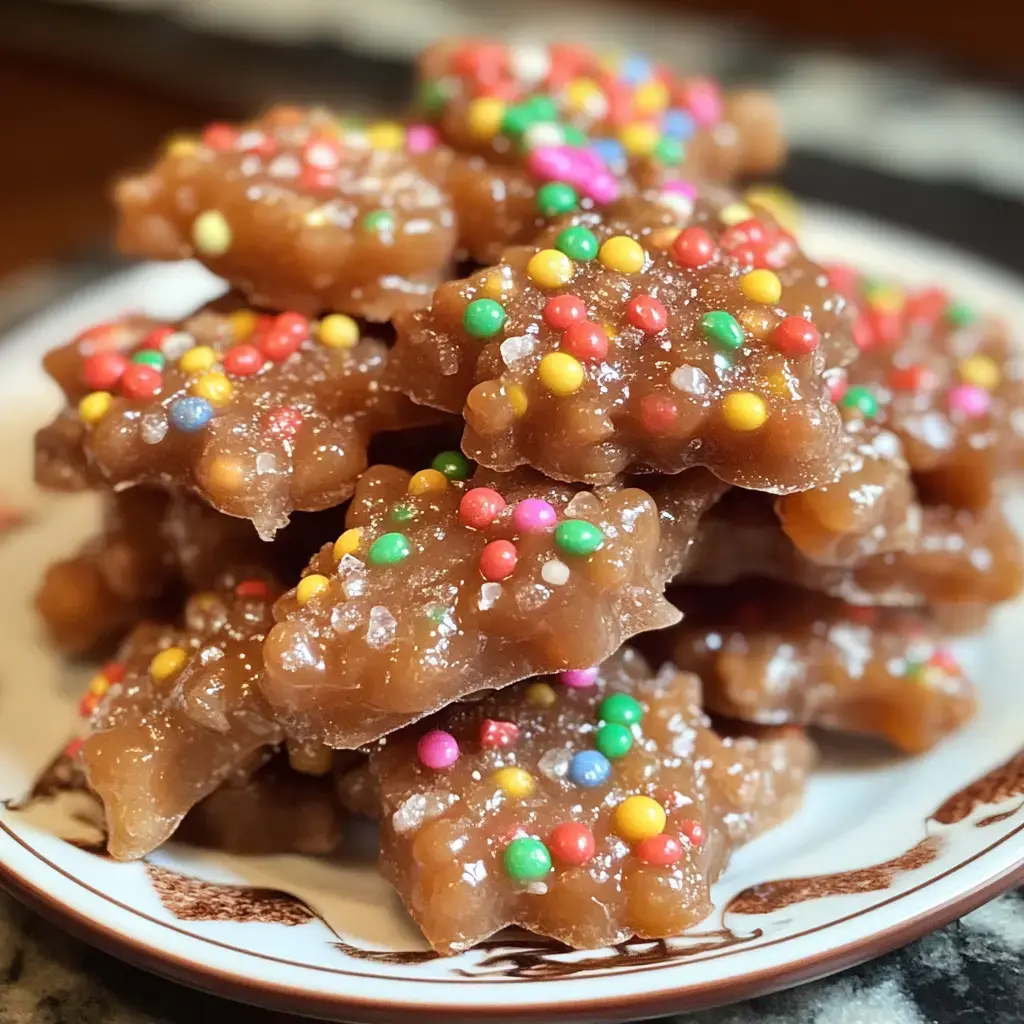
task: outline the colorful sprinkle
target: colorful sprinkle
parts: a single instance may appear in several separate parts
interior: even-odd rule
[[[555,558],[544,563],[541,569],[541,577],[544,582],[551,586],[562,586],[566,584],[570,577],[570,569],[565,563]]]
[[[503,385],[505,393],[508,399],[510,407],[514,416],[520,418],[525,415],[528,407],[528,399],[525,390],[520,384],[514,382]]]
[[[689,227],[682,230],[674,239],[671,250],[674,260],[681,266],[692,269],[696,269],[706,265],[716,256],[716,245],[710,234],[705,229],[698,227]]]
[[[877,398],[866,386],[854,386],[847,389],[841,400],[841,405],[847,408],[854,409],[867,419],[874,419],[879,413],[879,404]]]
[[[326,347],[340,349],[350,349],[358,343],[360,336],[358,323],[349,315],[334,313],[323,318],[319,323],[317,330],[317,340]]]
[[[91,389],[97,391],[109,391],[115,387],[124,371],[128,362],[123,355],[114,351],[99,351],[86,358],[83,363],[81,378],[84,384]]]
[[[536,253],[528,262],[526,269],[527,275],[534,283],[543,288],[552,288],[559,287],[567,283],[572,278],[575,268],[573,263],[566,254],[555,249],[545,249]]]
[[[565,330],[586,319],[587,309],[585,302],[579,297],[572,295],[559,295],[551,298],[546,302],[543,313],[543,318],[548,325],[559,330]]]
[[[948,396],[950,408],[953,412],[968,418],[978,418],[987,414],[991,406],[991,394],[983,388],[968,384],[963,384],[950,389]]]
[[[629,728],[623,725],[615,723],[609,723],[600,727],[595,737],[595,748],[611,760],[620,758],[629,752],[633,744],[633,737]]]
[[[549,182],[538,189],[536,195],[537,208],[544,217],[554,217],[572,212],[578,208],[579,202],[578,194],[569,184],[562,182]]]
[[[504,851],[503,861],[506,872],[514,881],[521,882],[537,881],[545,877],[552,869],[551,855],[541,840],[521,836],[511,841]]]
[[[496,491],[490,488],[482,487],[477,487],[471,489],[464,494],[459,503],[459,516],[462,524],[476,530],[483,530],[488,528],[506,507],[506,503],[503,497]]]
[[[270,594],[270,590],[268,584],[263,580],[255,578],[241,581],[236,585],[234,590],[235,596],[241,599],[254,599],[258,600],[268,598]]]
[[[601,548],[604,543],[604,535],[598,527],[584,520],[571,519],[564,521],[557,526],[554,532],[554,540],[557,547],[566,554],[577,556],[589,556]]]
[[[769,270],[763,269],[755,269],[743,275],[739,281],[740,290],[746,297],[756,302],[772,305],[778,302],[782,293],[781,281],[776,274]]]
[[[750,392],[731,392],[724,398],[722,405],[722,413],[724,421],[729,428],[738,431],[751,431],[759,429],[768,419],[768,409],[764,400],[759,396]]]
[[[516,504],[512,516],[512,525],[518,532],[532,532],[548,530],[554,527],[557,521],[557,513],[554,507],[548,502],[542,499],[534,498],[526,498]]]
[[[559,675],[559,679],[562,684],[571,688],[588,688],[594,685],[599,675],[599,669],[596,667],[586,669],[564,670]]]
[[[524,799],[532,795],[536,787],[534,777],[523,768],[515,766],[508,766],[496,770],[492,776],[492,780],[502,791],[505,795],[515,799]]]
[[[468,479],[472,469],[472,464],[460,451],[448,450],[439,453],[432,461],[431,468],[443,474],[448,481],[462,481]]]
[[[497,302],[491,299],[477,299],[470,302],[467,306],[463,316],[463,325],[468,334],[477,338],[490,338],[500,332],[506,320],[506,313],[503,307]]]
[[[155,397],[162,389],[162,376],[160,372],[152,367],[142,364],[130,363],[125,369],[120,381],[120,391],[125,397],[135,400],[146,400]]]
[[[396,532],[391,532],[384,534],[375,540],[370,547],[368,554],[368,561],[373,565],[391,565],[402,561],[410,555],[412,550],[408,540],[403,534]]]
[[[480,725],[480,741],[481,747],[489,749],[508,749],[515,745],[519,736],[519,728],[514,722],[502,720],[485,719]]]
[[[640,404],[642,425],[650,434],[666,434],[672,431],[678,422],[679,410],[677,404],[671,397],[661,394],[648,394],[643,397]]]
[[[553,352],[543,356],[538,367],[538,377],[542,385],[550,392],[560,397],[566,397],[581,389],[585,379],[584,367],[576,358],[565,352]]]
[[[213,417],[214,411],[212,404],[203,397],[193,396],[187,396],[173,401],[168,410],[168,414],[170,421],[176,429],[186,433],[193,433],[203,429]]]
[[[549,846],[554,859],[566,865],[579,866],[589,862],[594,856],[596,849],[595,839],[591,830],[585,824],[573,822],[562,822],[553,829],[549,838]]]
[[[979,354],[962,360],[958,365],[958,372],[964,383],[990,391],[994,390],[1000,384],[1002,376],[999,366],[991,357]]]
[[[968,325],[976,319],[976,314],[972,308],[967,304],[961,301],[955,301],[950,303],[946,310],[945,315],[947,322],[956,327],[963,327]]]
[[[424,766],[434,770],[440,770],[448,768],[455,764],[460,755],[459,744],[453,735],[443,730],[431,730],[420,738],[417,745],[417,754],[420,761]]]
[[[232,247],[233,233],[228,222],[221,212],[214,210],[208,210],[199,214],[193,222],[191,232],[192,241],[196,251],[205,256],[222,256]]]
[[[679,830],[681,835],[694,847],[699,848],[703,846],[706,838],[706,832],[704,826],[698,821],[694,819],[685,819],[679,823]]]
[[[661,833],[664,829],[666,822],[666,815],[662,806],[651,797],[640,795],[633,795],[622,801],[615,809],[614,823],[617,833],[629,842],[636,843]]]
[[[448,489],[448,477],[438,469],[431,468],[417,471],[410,479],[407,490],[410,495],[420,495],[430,493],[438,493]]]
[[[580,361],[600,362],[607,354],[609,344],[608,335],[601,325],[588,321],[583,321],[572,324],[566,328],[560,341],[560,349]]]
[[[265,430],[272,435],[283,438],[290,439],[296,436],[304,421],[302,413],[295,406],[279,406],[267,412],[264,421]]]
[[[743,345],[745,337],[743,328],[737,320],[729,312],[722,310],[715,310],[707,313],[701,318],[701,326],[702,332],[707,339],[714,342],[724,348],[732,350],[737,349]]]
[[[345,530],[337,539],[333,548],[333,555],[335,559],[339,561],[346,555],[354,556],[360,547],[362,536],[362,529],[358,527]]]
[[[233,393],[233,387],[229,379],[223,374],[214,372],[201,375],[192,384],[190,389],[195,396],[205,399],[214,407],[224,406],[230,403]]]
[[[135,364],[139,364],[148,366],[158,371],[162,371],[166,362],[165,356],[159,351],[151,349],[141,349],[133,354],[130,361]]]
[[[817,348],[820,342],[820,335],[814,324],[800,316],[787,316],[772,330],[771,339],[774,346],[787,357],[797,357],[809,354]]]
[[[592,260],[597,256],[599,247],[598,239],[594,233],[585,227],[577,225],[564,228],[557,236],[555,242],[555,248],[573,260],[584,261]]]
[[[664,304],[654,297],[647,294],[633,296],[627,307],[627,319],[630,324],[640,329],[646,334],[655,335],[663,331],[667,325],[667,312]]]
[[[557,695],[554,689],[549,684],[542,682],[536,682],[528,685],[524,693],[524,698],[528,705],[540,707],[552,707],[557,701]]]
[[[109,412],[112,406],[113,398],[109,392],[103,391],[95,391],[81,398],[78,404],[78,412],[80,420],[89,425],[94,425],[103,419]]]
[[[299,605],[304,606],[316,596],[326,590],[330,584],[329,578],[320,574],[310,574],[300,580],[296,587],[295,596]]]
[[[683,856],[683,847],[679,840],[673,836],[662,833],[649,836],[641,840],[635,849],[635,853],[638,858],[648,864],[661,867],[668,867],[678,862]]]
[[[178,362],[179,369],[188,374],[209,372],[218,360],[218,354],[212,347],[203,345],[192,347],[182,354]]]
[[[149,673],[155,681],[162,682],[179,671],[187,661],[187,655],[185,650],[179,647],[173,646],[160,651],[152,659],[149,665]]]
[[[636,699],[625,693],[613,693],[603,698],[597,708],[597,719],[601,721],[627,726],[638,724],[642,721],[644,713],[642,706]]]
[[[518,559],[518,550],[513,542],[506,540],[496,540],[487,544],[481,553],[479,565],[482,577],[491,582],[501,582],[513,575]]]
[[[250,376],[260,371],[264,364],[264,358],[259,349],[252,345],[246,344],[240,344],[234,346],[227,351],[222,359],[225,371],[237,376]]]
[[[361,221],[361,226],[364,231],[371,234],[389,234],[394,230],[395,224],[394,214],[386,210],[373,210],[364,215]]]
[[[608,270],[626,273],[636,273],[642,270],[646,259],[646,254],[642,246],[632,238],[620,235],[611,237],[602,244],[599,251],[599,260]]]
[[[611,764],[605,755],[596,750],[585,750],[574,754],[570,763],[567,775],[574,784],[587,788],[592,788],[603,784],[609,776],[611,771]]]

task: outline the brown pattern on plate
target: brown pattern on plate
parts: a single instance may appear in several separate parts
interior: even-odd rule
[[[51,799],[62,793],[82,791],[86,791],[84,776],[66,750],[61,750],[40,772],[35,778],[28,792],[22,798],[14,798],[4,801],[4,806],[11,811],[23,811],[40,801]]]
[[[999,803],[1010,798],[1024,795],[1024,748],[1012,758],[949,797],[931,816],[931,820],[944,825],[955,824],[967,818],[979,806]],[[984,820],[984,824],[993,824],[999,820],[1003,820],[1003,816],[998,815]]]

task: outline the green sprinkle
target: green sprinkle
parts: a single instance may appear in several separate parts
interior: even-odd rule
[[[419,86],[418,103],[426,112],[437,113],[444,107],[448,99],[447,89],[441,80],[426,80]]]
[[[656,144],[653,151],[654,158],[662,164],[672,166],[680,164],[683,160],[685,155],[685,146],[680,140],[669,137],[662,137]]]
[[[641,722],[644,714],[643,709],[636,699],[625,693],[614,693],[605,697],[597,707],[597,716],[599,720],[627,727]]]
[[[371,233],[386,233],[392,231],[394,227],[394,216],[389,211],[383,210],[374,210],[366,214],[362,219],[361,223],[364,230]]]
[[[732,315],[723,310],[716,310],[706,313],[701,320],[701,328],[706,338],[728,349],[737,349],[744,343],[744,332],[742,327]]]
[[[504,864],[507,874],[518,883],[538,880],[546,876],[552,869],[552,862],[550,854],[544,843],[537,839],[523,837],[512,840],[504,851]]]
[[[879,407],[878,401],[874,394],[865,386],[853,386],[846,391],[841,400],[841,404],[845,407],[858,410],[866,419],[873,419],[878,415]]]
[[[533,112],[528,103],[512,105],[504,113],[500,126],[500,131],[504,134],[515,137],[523,135],[529,127],[539,119]]]
[[[416,513],[414,508],[404,503],[394,505],[390,512],[390,518],[394,521],[401,522],[405,522],[414,518]]]
[[[577,126],[568,124],[563,126],[565,144],[573,148],[584,148],[588,146],[590,141],[586,133]]]
[[[557,105],[552,97],[539,92],[527,100],[525,105],[531,113],[535,121],[543,122],[558,121]]]
[[[490,338],[497,334],[503,328],[506,318],[506,313],[503,307],[493,299],[477,299],[470,302],[467,306],[463,316],[463,326],[470,335],[477,338]]]
[[[551,182],[542,186],[537,190],[536,199],[538,209],[544,217],[553,217],[572,212],[578,208],[579,202],[577,193],[569,184],[561,182]]]
[[[574,519],[564,521],[557,526],[554,532],[555,545],[566,554],[587,556],[597,551],[603,545],[604,537],[600,529],[589,522]]]
[[[373,565],[386,565],[395,564],[402,561],[411,554],[411,547],[406,537],[402,533],[393,532],[384,534],[374,541],[368,552],[368,562]]]
[[[134,363],[147,365],[161,371],[165,364],[165,357],[161,352],[151,349],[143,349],[133,354],[130,360]]]
[[[555,241],[555,247],[566,255],[575,260],[584,261],[593,259],[597,256],[599,245],[597,237],[588,229],[582,226],[572,226],[564,229],[559,233]]]
[[[448,450],[439,453],[432,461],[431,468],[441,473],[449,480],[460,481],[468,479],[472,469],[472,464],[460,451]]]
[[[627,726],[617,723],[609,723],[600,727],[595,738],[595,745],[598,751],[611,760],[622,757],[632,748],[633,738],[631,731]]]
[[[963,327],[968,325],[976,319],[976,313],[969,305],[961,301],[953,301],[947,307],[945,313],[946,320],[952,325],[958,327]]]

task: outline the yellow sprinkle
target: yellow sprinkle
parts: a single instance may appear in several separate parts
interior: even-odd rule
[[[575,111],[586,111],[594,101],[602,97],[601,89],[592,79],[580,78],[569,81],[565,89],[564,100],[569,109]]]
[[[411,478],[408,485],[408,493],[412,495],[419,495],[444,491],[448,485],[448,480],[442,472],[431,468],[417,471]]]
[[[652,79],[639,85],[634,92],[634,102],[638,113],[645,115],[661,113],[668,105],[670,97],[668,89],[664,82],[658,79]]]
[[[757,395],[749,392],[732,392],[725,397],[722,407],[723,418],[730,428],[737,431],[752,431],[761,427],[767,419],[768,411],[764,400]]]
[[[774,304],[778,302],[782,293],[781,281],[775,273],[766,269],[756,269],[745,274],[740,278],[739,285],[741,292],[748,298],[754,301],[766,304]]]
[[[766,379],[766,384],[769,392],[777,397],[792,397],[792,392],[789,379],[784,371],[779,370],[770,374]]]
[[[767,210],[778,222],[782,227],[791,232],[797,232],[800,226],[800,213],[798,204],[794,196],[784,189],[774,186],[756,186],[751,188],[746,192],[745,197],[748,202]]]
[[[619,140],[628,154],[635,157],[646,156],[652,153],[660,137],[660,133],[656,124],[648,122],[635,122],[626,125],[619,131]]]
[[[682,230],[677,227],[666,227],[656,229],[651,233],[650,240],[652,245],[659,250],[668,250]]]
[[[976,355],[960,361],[958,369],[961,379],[966,383],[988,390],[993,390],[1001,383],[1002,376],[999,366],[992,358],[984,355]]]
[[[599,260],[607,269],[625,273],[635,273],[641,271],[644,265],[646,255],[642,246],[633,239],[626,236],[619,235],[608,239],[601,246],[599,252]]]
[[[203,476],[205,476],[209,487],[217,492],[233,494],[242,490],[246,483],[246,475],[245,470],[241,463],[232,456],[222,455],[217,455],[211,461]]]
[[[179,360],[179,368],[187,373],[203,373],[210,370],[218,361],[218,355],[212,347],[203,345],[191,348],[184,352]]]
[[[659,834],[665,829],[666,815],[662,806],[649,796],[635,795],[626,798],[616,807],[614,817],[615,831],[629,842],[637,842]]]
[[[399,123],[391,121],[381,121],[367,126],[365,136],[371,148],[390,151],[400,150],[405,144],[405,130]]]
[[[534,706],[545,707],[551,707],[557,700],[557,696],[554,689],[548,683],[537,682],[529,685],[524,692],[524,698],[527,704]]]
[[[86,424],[92,425],[103,419],[109,411],[112,405],[113,399],[111,394],[105,391],[97,391],[86,395],[80,401],[78,405],[79,418]]]
[[[149,667],[149,672],[152,678],[158,682],[165,680],[179,671],[187,660],[186,651],[179,647],[169,647],[156,654],[151,661]]]
[[[357,322],[348,315],[335,313],[325,317],[320,321],[317,334],[319,342],[327,347],[333,348],[346,349],[354,347],[359,340],[360,334]]]
[[[872,308],[884,312],[896,313],[901,310],[905,302],[905,293],[896,286],[888,285],[882,285],[871,290],[868,300]]]
[[[298,584],[296,588],[296,598],[300,606],[306,604],[315,596],[323,591],[328,587],[330,582],[327,577],[319,574],[312,574],[303,578]]]
[[[524,388],[520,385],[516,383],[505,385],[505,390],[514,415],[519,419],[526,413],[528,406],[528,399]]]
[[[194,137],[182,135],[176,135],[168,140],[165,147],[165,151],[169,156],[177,158],[190,156],[196,152],[198,148],[198,140]]]
[[[538,369],[538,376],[543,386],[553,394],[563,397],[573,394],[582,386],[585,376],[583,365],[571,355],[561,352],[546,354],[541,360]]]
[[[208,210],[199,214],[193,222],[191,234],[196,251],[205,256],[219,256],[224,254],[231,248],[233,237],[231,228],[223,214],[215,210]]]
[[[575,268],[572,260],[558,249],[545,249],[536,253],[529,261],[526,268],[529,278],[535,283],[544,288],[554,288],[562,286],[571,280]]]
[[[89,684],[89,692],[96,696],[101,697],[110,689],[110,682],[104,674],[101,672],[93,676]]]
[[[470,103],[467,112],[467,123],[472,134],[477,138],[483,140],[488,140],[498,133],[505,111],[505,106],[503,102],[493,97],[479,97]]]
[[[754,215],[754,212],[748,204],[741,202],[732,202],[723,207],[719,214],[719,218],[725,225],[730,226],[734,225],[750,218]]]
[[[215,407],[224,406],[231,402],[233,394],[233,387],[230,381],[224,374],[215,372],[204,374],[194,381],[190,389],[193,394],[206,400]]]
[[[360,546],[362,535],[362,529],[357,527],[345,530],[338,538],[335,543],[333,550],[334,558],[339,561],[346,555],[354,555],[358,550]]]
[[[517,799],[523,799],[528,797],[535,791],[535,782],[533,776],[523,768],[512,766],[497,769],[492,776],[492,780],[507,796]]]
[[[253,333],[258,321],[257,313],[249,309],[238,309],[229,314],[228,318],[232,331],[233,336],[237,342],[247,338]]]
[[[477,297],[488,298],[499,301],[508,295],[514,292],[514,287],[510,278],[506,278],[500,270],[496,269],[485,274],[477,290]]]

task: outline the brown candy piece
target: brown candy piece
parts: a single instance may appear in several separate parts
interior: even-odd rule
[[[352,749],[470,694],[545,672],[597,665],[634,634],[670,624],[676,616],[661,595],[698,517],[718,494],[705,475],[694,475],[687,494],[682,483],[665,503],[665,522],[673,547],[663,549],[659,507],[647,492],[626,485],[585,492],[523,471],[505,475],[478,470],[471,479],[447,479],[435,468],[412,475],[391,466],[371,468],[361,479],[337,544],[324,546],[309,565],[305,579],[277,604],[277,623],[265,644],[266,671],[261,685],[277,716],[294,735]]]
[[[799,804],[814,751],[800,729],[764,730],[759,738],[722,736],[715,732],[700,707],[700,685],[695,676],[669,670],[654,677],[638,654],[626,649],[607,661],[585,687],[554,678],[519,684],[479,701],[452,708],[420,725],[389,737],[370,757],[380,790],[382,839],[381,867],[432,946],[444,955],[463,950],[511,923],[577,948],[595,948],[634,936],[653,939],[678,935],[711,913],[710,885],[722,872],[733,848],[786,818]],[[436,729],[457,745],[458,759],[445,768],[435,764]],[[609,758],[595,750],[608,739]]]
[[[118,244],[129,255],[162,259],[196,258],[244,292],[253,304],[274,309],[293,309],[312,316],[326,308],[383,322],[398,310],[422,305],[447,272],[456,244],[454,216],[443,182],[451,155],[420,129],[420,137],[396,124],[346,125],[328,110],[281,106],[250,122],[238,125],[212,124],[197,137],[171,140],[152,168],[140,175],[123,179],[114,193],[120,216]]]
[[[500,472],[525,464],[557,479],[602,483],[630,469],[671,473],[702,465],[730,483],[782,494],[811,487],[832,478],[841,443],[841,424],[822,375],[826,364],[838,365],[852,354],[851,318],[844,300],[827,285],[824,273],[800,253],[791,237],[764,213],[733,224],[728,196],[702,192],[691,216],[654,199],[627,201],[600,214],[580,214],[553,227],[532,245],[508,250],[499,264],[438,288],[430,307],[397,320],[396,366],[402,388],[417,402],[466,416],[465,452]]]
[[[84,460],[92,474],[115,486],[146,483],[191,490],[223,513],[252,520],[263,538],[272,537],[294,511],[328,508],[350,497],[357,476],[366,466],[366,445],[373,434],[424,422],[425,415],[395,390],[389,364],[388,327],[368,329],[348,316],[334,315],[314,323],[292,311],[269,317],[241,307],[229,313],[213,308],[200,311],[177,326],[136,317],[91,329],[47,357],[46,366],[72,405],[37,441],[38,476],[43,483],[59,482],[62,457],[69,474],[91,483],[77,469]]]
[[[681,669],[699,673],[704,682],[705,706],[714,713],[763,724],[795,723],[879,737],[908,753],[923,752],[968,721],[976,709],[973,688],[944,644],[941,632],[926,613],[904,609],[859,608],[791,587],[745,585],[729,588],[683,590],[672,597],[684,612],[684,622],[658,639]]]

